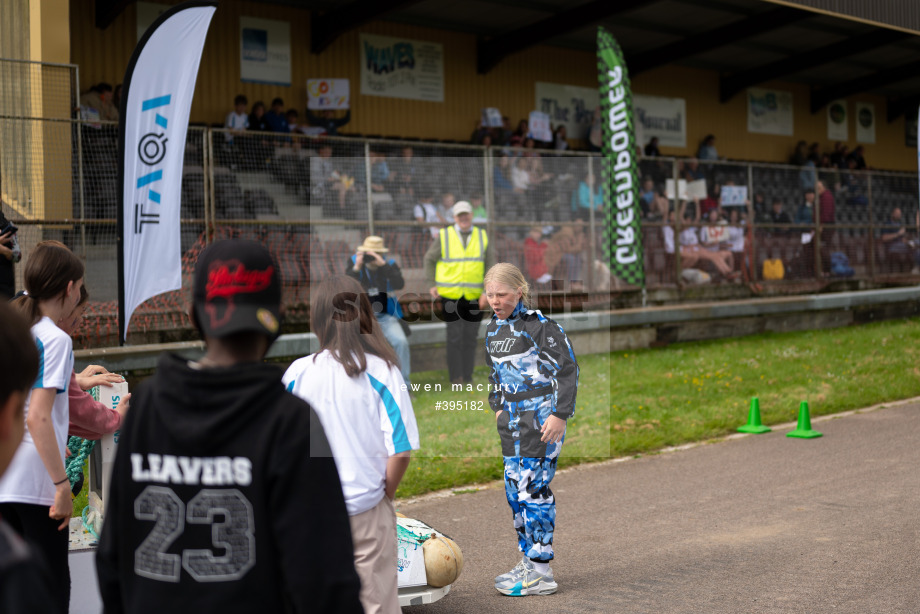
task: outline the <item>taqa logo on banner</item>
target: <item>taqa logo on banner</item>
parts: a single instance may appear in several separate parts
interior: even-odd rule
[[[168,139],[165,132],[168,127],[169,119],[167,115],[172,98],[170,94],[145,100],[141,104],[141,117],[149,123],[152,130],[141,137],[137,151],[140,162],[149,168],[147,172],[137,178],[137,193],[134,211],[134,234],[142,234],[145,225],[151,224],[158,225],[160,220],[160,208],[162,197],[159,182],[164,181],[164,168],[158,168],[166,156]]]
[[[144,33],[128,64],[123,81],[124,106],[119,125],[119,263],[119,338],[124,341],[132,313],[146,300],[160,293],[182,289],[180,226],[182,167],[192,98],[206,34],[217,6],[216,2],[197,0],[172,7],[162,13]]]

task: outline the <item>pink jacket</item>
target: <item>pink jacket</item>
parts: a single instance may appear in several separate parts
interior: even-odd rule
[[[80,389],[76,380],[76,374],[72,372],[68,388],[69,408],[70,413],[69,436],[77,436],[89,440],[99,440],[103,435],[115,432],[120,428],[122,421],[122,416],[116,411],[94,400],[91,395]]]

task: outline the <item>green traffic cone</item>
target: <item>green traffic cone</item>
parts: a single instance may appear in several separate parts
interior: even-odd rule
[[[821,437],[822,433],[812,430],[811,425],[809,409],[807,401],[801,401],[797,428],[791,432],[787,433],[787,437],[791,437],[808,439]]]
[[[751,401],[749,416],[747,424],[737,429],[740,432],[757,434],[771,432],[770,428],[762,424],[758,398],[754,397]]]

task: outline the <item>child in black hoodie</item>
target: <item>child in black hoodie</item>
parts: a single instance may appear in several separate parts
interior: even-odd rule
[[[278,369],[261,361],[279,331],[281,287],[278,268],[265,248],[255,242],[232,240],[215,243],[203,251],[196,266],[191,317],[207,343],[206,355],[196,363],[171,354],[161,357],[155,376],[141,384],[132,396],[132,409],[122,426],[97,560],[97,570],[105,612],[247,612],[361,612],[358,578],[353,565],[350,529],[336,468],[323,429],[311,406],[284,390]]]

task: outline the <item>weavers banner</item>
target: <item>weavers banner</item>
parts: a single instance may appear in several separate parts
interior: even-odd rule
[[[607,248],[611,273],[629,284],[645,286],[644,262],[641,233],[635,134],[631,88],[622,52],[612,35],[603,28],[598,28],[597,42],[599,90],[602,115],[602,139],[604,198],[607,220]]]
[[[188,2],[174,7],[160,15],[138,43],[125,72],[119,130],[119,203],[118,215],[119,251],[119,339],[123,342],[127,334],[127,325],[135,309],[148,298],[164,292],[181,289],[180,202],[183,160],[191,103],[203,47],[211,19],[217,7],[217,2]]]

